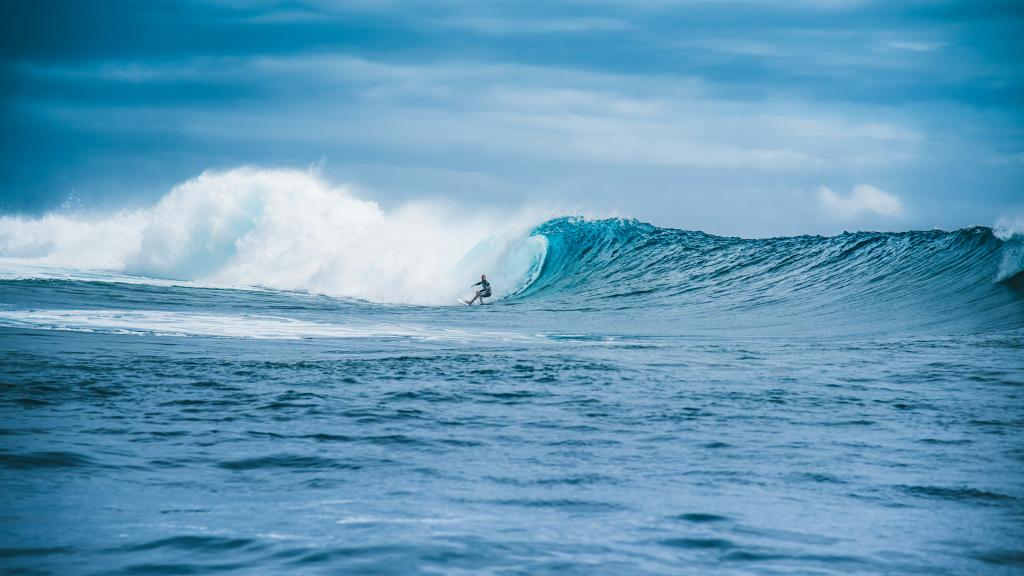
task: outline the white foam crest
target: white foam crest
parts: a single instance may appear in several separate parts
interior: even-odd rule
[[[34,329],[155,336],[202,336],[261,339],[358,338],[405,338],[425,341],[452,340],[469,342],[525,340],[531,337],[514,333],[447,328],[441,329],[409,324],[362,322],[349,322],[345,324],[314,322],[277,316],[242,314],[234,315],[152,310],[118,310],[42,309],[38,310],[0,310],[0,325]]]
[[[1007,216],[1000,217],[993,228],[993,232],[995,236],[1002,240],[1009,240],[1014,237],[1019,237],[1024,236],[1024,215],[1017,215],[1013,217]]]
[[[0,217],[0,258],[31,266],[53,266],[77,270],[96,269],[136,276],[199,282],[221,286],[255,286],[357,298],[373,301],[432,304],[453,302],[482,273],[487,273],[500,297],[522,284],[524,275],[535,273],[543,260],[544,242],[528,238],[527,231],[540,219],[524,214],[515,217],[466,214],[456,208],[428,202],[411,202],[388,212],[374,202],[359,198],[347,187],[330,185],[313,172],[240,168],[222,172],[207,172],[174,188],[152,208],[104,215],[84,214],[49,214],[40,218]],[[478,248],[472,260],[462,258],[485,239],[486,248]]]
[[[1024,272],[1024,216],[1018,215],[1012,218],[1004,216],[998,220],[993,230],[994,235],[1003,241],[1002,258],[997,276],[997,281],[1006,280]]]
[[[0,256],[15,259],[22,264],[63,268],[121,270],[140,243],[143,231],[149,222],[145,211],[120,211],[113,214],[96,217],[91,217],[80,214],[48,214],[38,218],[29,218],[13,216],[0,216]]]

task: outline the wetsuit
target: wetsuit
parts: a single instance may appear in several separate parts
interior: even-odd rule
[[[479,292],[480,298],[487,297],[491,297],[491,289],[490,284],[487,280],[483,280],[473,285],[474,286],[482,286]]]

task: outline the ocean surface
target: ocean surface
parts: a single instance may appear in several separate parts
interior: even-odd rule
[[[219,220],[190,251],[166,249],[173,234],[149,223],[124,235],[75,233],[60,246],[39,241],[46,221],[6,218],[0,231],[0,572],[32,574],[849,574],[1018,574],[1024,571],[1024,288],[1022,238],[982,227],[945,232],[868,233],[748,240],[661,228],[635,221],[556,218],[511,235],[483,240],[454,257],[457,287],[433,291],[409,265],[383,269],[392,251],[351,269],[354,253],[315,254],[309,262],[343,262],[332,268],[295,263],[303,245],[272,251],[266,222],[235,229]],[[454,305],[480,273],[487,273],[497,293],[484,307]],[[128,255],[109,265],[74,248],[86,244],[109,255],[124,243]],[[302,287],[279,282],[302,273]]]

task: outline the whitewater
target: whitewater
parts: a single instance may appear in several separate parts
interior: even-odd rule
[[[152,207],[105,214],[49,214],[41,218],[0,216],[0,254],[11,268],[20,264],[79,270],[99,270],[139,277],[201,282],[210,285],[242,287],[255,286],[385,302],[433,304],[450,304],[478,267],[492,268],[495,281],[508,293],[543,256],[544,247],[533,241],[518,238],[533,224],[526,213],[515,218],[463,213],[452,207],[426,202],[404,204],[387,213],[376,202],[360,199],[347,187],[329,185],[313,171],[242,168],[224,172],[208,172],[173,189]],[[467,254],[484,239],[488,249]]]
[[[207,172],[172,189],[151,206],[0,217],[0,570],[52,573],[308,573],[675,574],[1018,573],[1024,563],[1024,241],[1016,226],[747,239],[659,227],[633,219],[586,216],[543,209],[487,212],[428,200],[383,207],[355,187],[330,183],[314,171],[249,168]],[[496,294],[486,307],[456,304],[486,272]]]

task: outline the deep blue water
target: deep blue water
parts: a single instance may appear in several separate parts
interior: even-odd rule
[[[1024,281],[1019,237],[998,238],[988,229],[741,240],[625,222],[561,219],[537,227],[544,251],[509,250],[536,256],[502,299],[482,307],[380,304],[294,292],[213,288],[108,275],[8,272],[0,287],[0,571],[68,574],[120,573],[819,574],[843,573],[1012,574],[1024,570]]]

